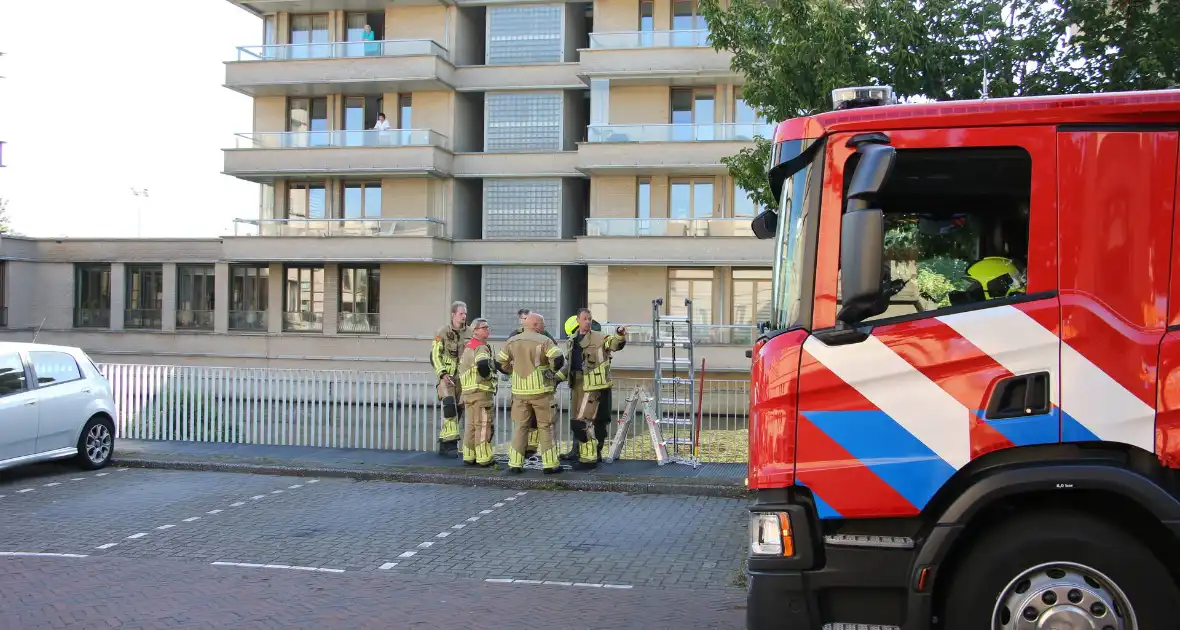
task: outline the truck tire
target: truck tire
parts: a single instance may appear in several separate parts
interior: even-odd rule
[[[1147,546],[1119,527],[1079,511],[1054,509],[1013,518],[983,533],[971,546],[952,574],[939,578],[945,589],[941,607],[942,628],[957,630],[1021,630],[1037,628],[1091,628],[1119,630],[1147,630],[1171,627],[1180,616],[1180,593],[1171,574]]]

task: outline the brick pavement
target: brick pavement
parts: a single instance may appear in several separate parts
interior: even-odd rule
[[[117,628],[123,630],[258,628],[352,630],[402,628],[480,628],[553,627],[565,630],[633,628],[654,629],[741,628],[744,620],[745,593],[737,589],[701,591],[644,589],[612,590],[577,587],[485,583],[477,580],[433,578],[413,575],[331,574],[222,567],[168,560],[143,560],[109,557],[65,558],[0,557],[0,628],[28,630],[72,628]]]
[[[103,477],[81,475],[67,468],[44,467],[37,475],[20,479],[0,479],[0,551],[76,553],[115,559],[175,559],[206,566],[213,562],[291,565],[410,579],[515,579],[619,585],[666,590],[732,591],[746,542],[746,502],[738,499],[586,492],[518,491],[491,488],[349,480],[220,473],[107,468]],[[27,486],[33,492],[15,494]]]

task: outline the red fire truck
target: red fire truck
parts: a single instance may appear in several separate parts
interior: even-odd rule
[[[896,105],[889,86],[835,90],[835,111],[788,120],[777,127],[768,175],[779,206],[753,219],[758,238],[775,239],[772,319],[752,349],[748,487],[751,491],[747,628],[1008,630],[1033,628],[1143,630],[1180,627],[1180,202],[1180,90]]]

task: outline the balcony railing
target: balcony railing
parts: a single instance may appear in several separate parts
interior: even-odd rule
[[[586,235],[590,237],[752,237],[751,218],[745,218],[650,219],[624,218],[587,218]]]
[[[176,328],[183,330],[214,330],[214,311],[210,310],[178,310],[176,312]]]
[[[417,218],[333,219],[234,219],[234,236],[289,237],[358,236],[409,236],[440,237],[444,236],[445,224],[436,218]]]
[[[231,310],[228,314],[228,329],[235,331],[245,331],[266,332],[269,328],[267,311],[235,311]]]
[[[380,331],[380,317],[378,313],[351,313],[343,312],[339,313],[338,326],[338,333],[345,334],[378,334]]]
[[[79,328],[110,328],[110,312],[109,308],[74,308],[74,327]]]
[[[449,141],[447,137],[428,129],[392,129],[388,130],[345,130],[235,133],[235,149],[288,149],[333,148],[394,147],[412,147],[433,146],[449,150]]]
[[[630,49],[653,48],[692,47],[707,47],[711,46],[709,41],[710,31],[706,29],[694,30],[629,31],[621,32],[596,32],[589,35],[591,49]]]
[[[129,329],[162,329],[162,311],[158,309],[126,309],[124,316],[124,328]]]
[[[758,335],[757,326],[751,325],[727,325],[693,324],[693,345],[735,346],[751,346]],[[618,326],[626,326],[626,335],[628,343],[643,344],[652,344],[652,324],[622,324],[612,323],[601,323],[603,333],[613,333]],[[662,337],[667,339],[670,327],[664,327],[661,331]],[[678,336],[684,330],[682,325],[678,325],[676,329]]]
[[[436,56],[445,59],[450,58],[447,49],[430,39],[397,39],[376,41],[357,41],[299,44],[242,46],[237,47],[237,61],[276,61],[318,59],[345,59],[371,57],[429,56]]]
[[[323,332],[323,312],[283,312],[283,330],[287,332]]]
[[[601,124],[588,126],[588,142],[595,143],[675,142],[728,141],[752,141],[757,135],[767,139],[773,136],[774,124],[734,123],[716,123],[704,124],[682,123],[680,124],[651,124],[621,125]]]

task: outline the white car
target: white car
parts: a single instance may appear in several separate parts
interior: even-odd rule
[[[0,470],[20,465],[72,457],[84,469],[93,470],[105,467],[113,456],[116,413],[110,385],[90,358],[79,348],[30,343],[0,342]]]

